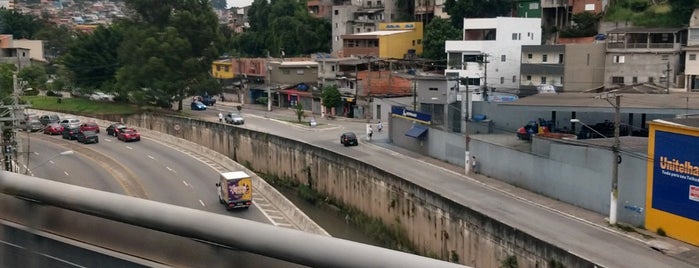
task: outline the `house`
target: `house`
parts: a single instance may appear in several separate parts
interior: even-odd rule
[[[307,2],[307,9],[310,14],[315,17],[320,18],[330,19],[332,15],[333,1],[331,0],[312,0]]]
[[[683,77],[677,78],[683,68],[682,47],[687,44],[687,28],[635,28],[621,28],[612,30],[607,33],[607,42],[605,66],[605,85],[609,87],[629,84],[646,83],[665,85],[667,87],[682,87]]]
[[[27,48],[16,47],[12,35],[0,35],[0,63],[14,64],[20,70],[25,67],[30,66],[32,62],[30,54],[31,50]]]
[[[331,22],[332,32],[332,54],[340,57],[352,55],[343,52],[344,38],[343,36],[350,35],[357,33],[377,31],[380,23],[386,23],[394,21],[395,13],[394,0],[369,0],[367,1],[357,0],[344,1],[342,5],[334,5],[332,8]]]
[[[469,90],[473,92],[481,89],[503,91],[518,91],[520,86],[520,77],[521,47],[525,45],[541,45],[541,19],[533,18],[496,17],[498,18],[474,19],[464,19],[463,40],[448,40],[445,44],[445,50],[447,54],[447,68],[444,75],[468,79]]]
[[[520,96],[535,95],[540,87],[553,86],[557,92],[579,92],[604,86],[605,43],[589,43],[582,44],[536,45],[526,45],[522,46],[520,73]]]
[[[358,113],[356,110],[356,102],[357,98],[359,81],[357,76],[357,72],[367,68],[366,61],[355,57],[341,57],[343,58],[332,57],[331,55],[317,54],[314,61],[318,62],[318,86],[321,90],[327,86],[336,86],[341,95],[341,103],[335,109],[335,115],[351,117]],[[322,114],[333,112],[327,111],[322,106]]]
[[[699,54],[699,9],[695,9],[689,21],[687,44],[683,49],[685,56],[684,60],[685,62],[684,89],[688,91],[699,91],[699,62],[697,59],[697,54]]]
[[[46,62],[46,59],[44,53],[44,40],[35,40],[21,39],[19,40],[14,40],[13,43],[15,47],[29,49],[30,55],[31,60],[37,61]]]
[[[445,11],[445,0],[414,0],[414,17],[416,21],[422,22],[426,25],[428,23],[435,17],[444,19],[448,19],[449,15]]]
[[[423,36],[423,24],[420,22],[405,22],[403,23],[380,23],[377,31],[365,32],[342,36],[343,41],[342,50],[343,55],[364,56],[369,56],[382,59],[413,59],[418,55],[422,54],[423,46],[422,42]]]
[[[309,110],[316,114],[320,114],[321,110],[320,91],[317,86],[318,74],[318,62],[308,60],[300,61],[285,61],[267,61],[268,75],[269,82],[278,86],[275,99],[278,107],[294,107],[298,104],[301,104],[304,110]]]

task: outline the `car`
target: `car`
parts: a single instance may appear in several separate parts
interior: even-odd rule
[[[99,137],[96,132],[92,131],[84,131],[76,133],[76,137],[77,141],[81,143],[87,144],[88,143],[99,143]]]
[[[52,90],[48,90],[46,93],[46,96],[59,97],[63,97],[63,94],[61,92]]]
[[[44,134],[53,135],[61,135],[64,127],[57,123],[50,123],[45,127],[43,132]]]
[[[92,131],[96,133],[100,133],[100,129],[98,124],[94,122],[87,122],[80,125],[80,130],[81,132],[88,131]]]
[[[206,110],[207,106],[202,103],[202,102],[199,101],[195,101],[191,103],[191,110]]]
[[[51,114],[49,115],[43,115],[39,117],[39,121],[44,125],[48,125],[52,123],[59,123],[60,121],[60,117],[56,114]]]
[[[345,132],[347,133],[343,133],[340,138],[341,144],[343,144],[345,146],[353,146],[351,145],[357,146],[358,144],[358,140],[355,133],[351,132]]]
[[[244,124],[244,119],[239,113],[231,112],[227,114],[226,113],[225,119],[224,117],[226,123],[228,123],[236,125],[240,125]]]
[[[133,141],[140,141],[140,135],[135,129],[131,128],[126,128],[124,129],[118,133],[118,139],[124,141],[124,142]]]
[[[43,126],[39,120],[37,119],[30,119],[30,120],[26,122],[26,131],[35,132],[42,130]]]
[[[79,119],[75,118],[69,118],[61,120],[60,124],[65,128],[77,128],[81,125],[81,121]]]
[[[110,125],[106,128],[106,134],[112,136],[117,137],[119,132],[128,127],[126,125],[119,123],[115,123]]]
[[[216,102],[216,98],[212,97],[214,96],[205,95],[199,99],[204,105],[209,106],[214,106]]]
[[[102,92],[95,92],[89,96],[89,99],[93,101],[114,101],[115,96],[111,94],[106,94]]]
[[[75,140],[77,135],[80,131],[79,127],[64,127],[62,131],[62,138],[64,139]]]

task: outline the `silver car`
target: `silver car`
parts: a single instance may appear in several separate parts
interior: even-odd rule
[[[34,132],[39,131],[43,129],[43,126],[40,120],[36,119],[30,119],[30,120],[26,122],[26,130],[32,132]]]
[[[240,114],[233,112],[229,113],[225,116],[225,122],[228,123],[236,125],[240,125],[244,124],[244,119]]]
[[[81,125],[81,121],[79,119],[75,118],[69,118],[61,120],[60,125],[64,127],[65,128],[75,128],[80,126]]]

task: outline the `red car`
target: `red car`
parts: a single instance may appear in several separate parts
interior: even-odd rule
[[[130,141],[140,141],[140,135],[135,129],[131,128],[126,128],[118,132],[117,137],[120,141],[121,140],[125,142]]]
[[[64,127],[57,123],[52,123],[50,124],[49,124],[45,127],[43,132],[44,134],[53,135],[61,135]]]
[[[92,122],[88,122],[81,124],[79,128],[80,128],[80,132],[91,131],[98,133],[100,132],[99,125],[96,124],[98,123]]]

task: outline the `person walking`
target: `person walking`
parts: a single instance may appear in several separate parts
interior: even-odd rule
[[[477,167],[476,157],[474,156],[472,156],[471,163],[470,162],[471,166],[471,171],[476,174],[478,174]]]
[[[383,126],[381,121],[378,121],[377,128],[377,130],[380,134],[382,131]]]
[[[372,140],[373,130],[370,124],[367,124],[367,134],[369,138],[369,142],[370,141]]]
[[[219,121],[220,123],[223,122],[223,115],[220,111],[218,115]]]

